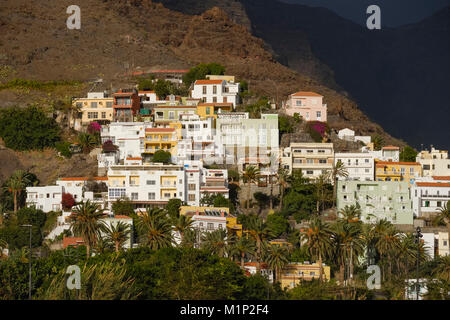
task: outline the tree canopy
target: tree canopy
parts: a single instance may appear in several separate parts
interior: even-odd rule
[[[60,141],[60,129],[54,119],[49,117],[40,109],[36,106],[29,106],[25,108],[11,107],[0,110],[0,137],[4,140],[6,147],[19,151],[32,150],[41,150],[46,147],[54,147],[56,142]]]
[[[187,73],[183,76],[183,80],[184,84],[188,87],[194,82],[197,80],[201,80],[206,78],[206,75],[223,75],[225,72],[225,67],[217,63],[207,63],[209,64],[202,63],[190,69],[188,73]]]

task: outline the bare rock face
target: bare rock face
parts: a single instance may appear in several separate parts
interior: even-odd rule
[[[250,22],[240,1],[222,0],[200,1],[186,0],[149,1],[145,0],[77,0],[82,12],[82,30],[68,30],[65,25],[67,17],[66,9],[70,2],[58,0],[35,1],[23,0],[4,0],[0,12],[0,60],[10,71],[2,81],[18,78],[41,80],[76,80],[83,81],[101,78],[113,87],[132,85],[133,80],[124,75],[129,72],[154,68],[182,69],[189,68],[199,63],[216,62],[225,65],[228,74],[236,75],[238,80],[246,80],[252,93],[281,101],[294,92],[301,90],[318,92],[324,96],[324,103],[328,104],[329,123],[332,128],[339,129],[347,127],[355,129],[362,135],[381,134],[387,143],[403,146],[404,143],[386,134],[381,127],[368,119],[348,96],[326,82],[292,70],[277,61],[265,42],[250,32]],[[9,151],[0,155],[0,163],[9,163],[1,171],[3,176],[7,176],[16,168],[34,168],[42,182],[51,182],[59,176],[72,175],[74,171],[84,176],[97,171],[96,160],[80,155],[68,160],[61,160],[49,151],[44,160],[38,153],[20,154]],[[20,105],[49,98],[46,92],[33,91],[21,93],[0,89],[0,108],[12,105]],[[84,96],[91,86],[86,84],[79,87],[76,93],[61,91],[61,95]],[[308,140],[306,134],[300,134],[292,139]],[[196,6],[189,9],[189,4],[195,2]],[[192,11],[182,12],[180,8]]]

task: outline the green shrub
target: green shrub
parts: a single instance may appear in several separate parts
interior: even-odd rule
[[[70,147],[71,143],[69,142],[58,142],[55,144],[55,148],[63,157],[70,158],[71,158],[72,154],[69,147]]]
[[[4,140],[6,147],[16,150],[22,151],[29,150],[41,150],[46,147],[54,147],[56,142],[60,141],[60,129],[54,119],[50,118],[41,110],[36,106],[29,106],[25,108],[12,107],[0,110],[0,136]]]

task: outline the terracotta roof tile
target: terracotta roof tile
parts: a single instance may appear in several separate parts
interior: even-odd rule
[[[302,91],[292,94],[292,96],[312,96],[323,97],[323,96],[314,92],[305,92]]]
[[[208,85],[219,84],[223,84],[221,83],[225,80],[197,80],[195,83],[195,85]]]
[[[416,185],[422,187],[450,187],[450,183],[446,183],[432,182],[416,182]]]

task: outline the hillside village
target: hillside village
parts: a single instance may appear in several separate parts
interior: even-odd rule
[[[101,254],[105,240],[111,242],[113,252],[148,246],[153,249],[184,246],[204,248],[222,257],[234,257],[219,242],[230,246],[253,239],[257,247],[240,250],[236,262],[247,276],[263,273],[271,283],[278,282],[282,289],[293,289],[304,280],[335,281],[341,285],[354,283],[353,269],[376,260],[385,263],[383,256],[394,259],[390,253],[363,243],[363,229],[377,230],[379,238],[385,233],[396,239],[390,250],[396,252],[395,246],[411,240],[417,227],[421,228],[422,262],[449,255],[450,158],[447,151],[431,148],[417,151],[409,147],[386,145],[380,136],[367,136],[349,128],[336,130],[328,125],[327,98],[319,92],[303,91],[293,92],[281,103],[264,97],[245,104],[248,84],[232,75],[210,74],[185,82],[192,70],[159,70],[133,87],[89,91],[86,96],[72,98],[67,127],[77,139],[57,147],[61,159],[78,154],[87,154],[97,160],[96,176],[80,176],[75,170],[71,176],[62,176],[49,185],[26,183],[28,172],[17,170],[4,184],[14,208],[4,211],[2,221],[26,208],[33,208],[56,218],[42,240],[51,251],[85,245],[88,256]],[[103,227],[91,234],[83,230],[81,219],[102,221]],[[330,247],[337,245],[340,252],[321,253],[314,248],[323,236]],[[2,255],[6,260],[9,254],[7,235],[0,232]],[[345,231],[355,238],[361,237],[361,241],[345,240]],[[383,265],[383,272],[391,278],[393,270]],[[173,88],[159,95],[162,84]],[[436,219],[446,214],[447,218],[436,224]],[[408,248],[414,253],[414,243]]]

